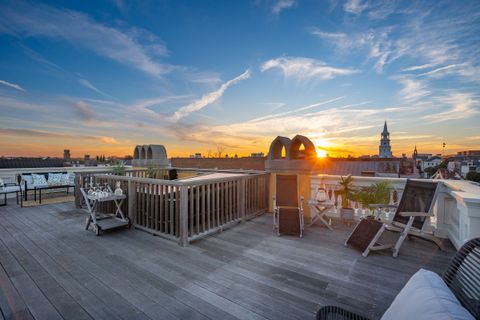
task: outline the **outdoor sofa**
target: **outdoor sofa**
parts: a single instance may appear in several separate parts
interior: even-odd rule
[[[21,174],[21,187],[24,194],[24,200],[27,201],[28,199],[28,191],[34,191],[34,201],[37,201],[37,193],[39,197],[39,204],[42,200],[42,190],[61,189],[66,189],[66,193],[68,194],[71,188],[75,187],[75,173],[60,172],[60,173],[54,172],[56,173],[39,173]]]

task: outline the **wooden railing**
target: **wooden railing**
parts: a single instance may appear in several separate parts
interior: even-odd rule
[[[80,190],[81,187],[86,188],[94,181],[94,177],[99,174],[109,175],[113,175],[115,174],[111,168],[109,170],[85,172],[75,172],[75,203],[77,208],[83,207],[84,201],[81,195]],[[168,175],[168,169],[158,169],[153,172],[147,169],[128,169],[124,171],[126,177],[147,178],[153,174],[157,178],[162,178]]]
[[[114,190],[116,182],[120,181],[122,190],[128,196],[121,209],[127,212],[135,227],[159,236],[176,241],[181,245],[185,245],[193,241],[225,229],[263,213],[268,209],[268,174],[248,174],[230,177],[187,181],[174,181],[102,174],[97,174],[92,176],[93,183],[103,184],[108,183]],[[106,204],[98,208],[104,212],[113,212],[113,204]]]

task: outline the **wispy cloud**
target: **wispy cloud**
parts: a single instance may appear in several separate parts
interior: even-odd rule
[[[318,111],[310,110],[317,106],[335,102],[343,97],[336,98],[302,107],[286,112],[252,119],[247,121],[224,125],[201,125],[187,126],[175,132],[181,140],[198,142],[208,144],[219,144],[240,150],[245,147],[268,146],[274,136],[279,135],[292,136],[296,134],[304,134],[311,138],[335,136],[342,134],[352,136],[351,132],[359,132],[379,125],[385,117],[385,111],[376,109],[358,109],[346,107],[331,107]],[[351,103],[349,106],[365,104],[361,103]],[[374,141],[378,144],[378,134]],[[245,146],[245,141],[250,141],[249,145]]]
[[[328,65],[322,61],[310,58],[298,57],[281,57],[269,60],[263,63],[260,69],[264,72],[271,69],[279,69],[286,78],[295,78],[300,81],[305,80],[310,80],[314,79],[327,80],[340,76],[351,75],[359,72],[359,70],[333,67]]]
[[[72,107],[74,111],[82,121],[88,122],[91,121],[98,119],[98,115],[89,105],[82,101],[76,101],[72,103]]]
[[[85,14],[75,11],[58,9],[45,5],[38,4],[32,5],[26,2],[17,1],[10,5],[5,4],[0,6],[0,33],[5,33],[20,37],[43,37],[61,39],[67,41],[76,46],[84,47],[98,54],[128,66],[132,66],[144,72],[155,76],[159,76],[170,71],[170,67],[157,62],[147,52],[152,45],[156,48],[163,47],[162,43],[152,43],[140,44],[135,37],[138,33],[133,32],[129,33],[98,23]]]
[[[355,39],[351,36],[341,32],[327,32],[320,29],[316,27],[308,28],[308,32],[312,35],[318,38],[329,42],[333,45],[340,49],[345,50],[350,48],[357,47],[361,46],[363,43],[362,39]]]
[[[363,11],[368,7],[368,4],[362,0],[349,0],[344,4],[343,8],[346,12],[354,14],[359,14]]]
[[[296,0],[277,0],[272,8],[272,13],[276,14],[280,14],[283,10],[294,7],[296,4]]]
[[[435,77],[442,74],[443,73],[445,73],[452,69],[457,68],[462,65],[454,64],[450,64],[452,65],[443,66],[427,72],[419,74],[419,76],[431,76]]]
[[[0,80],[0,84],[10,87],[23,92],[26,92],[26,90],[22,88],[22,87],[17,84],[11,83],[4,80]]]
[[[81,85],[85,86],[85,87],[90,89],[97,93],[102,95],[106,97],[110,97],[111,99],[111,96],[102,91],[97,88],[89,81],[85,79],[79,79],[78,81]]]
[[[235,78],[228,81],[222,84],[218,89],[203,96],[199,99],[189,104],[178,109],[170,118],[170,120],[177,121],[185,117],[194,112],[198,111],[221,98],[225,91],[231,86],[243,80],[250,78],[251,74],[250,70],[246,70],[245,72]]]
[[[33,60],[49,66],[62,71],[66,71],[63,68],[52,62],[39,53],[28,47],[22,44],[20,46],[23,50],[26,55]]]
[[[480,113],[480,102],[470,93],[460,93],[452,93],[447,96],[437,98],[438,102],[449,106],[449,109],[446,111],[430,115],[425,116],[424,118],[433,122],[453,121],[454,120],[468,119]]]
[[[117,140],[111,137],[103,136],[99,136],[83,135],[64,133],[60,132],[56,132],[41,130],[28,129],[8,128],[0,128],[0,134],[4,135],[13,136],[22,136],[35,138],[37,137],[46,138],[61,139],[84,140],[92,140],[101,142],[109,144],[117,144],[118,142]]]
[[[401,70],[404,72],[416,71],[421,70],[431,68],[435,66],[434,64],[430,64],[431,63],[427,64],[411,66],[406,68],[404,68]]]
[[[428,89],[426,84],[423,81],[406,77],[395,77],[404,87],[398,92],[397,96],[404,101],[411,103],[417,101],[430,95],[432,93]]]
[[[321,106],[335,102],[340,100],[344,98],[345,97],[338,97],[336,98],[335,98],[324,101],[317,103],[312,104],[302,107],[298,108],[288,111],[275,114],[271,114],[269,115],[256,118],[249,120],[251,122],[255,122],[262,121],[273,118],[284,117],[284,116],[304,111]]]

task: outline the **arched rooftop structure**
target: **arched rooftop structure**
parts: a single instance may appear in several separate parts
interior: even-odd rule
[[[152,150],[151,146],[148,146],[146,155],[146,159],[148,160],[152,159]]]
[[[133,158],[132,162],[133,166],[143,166],[143,167],[147,166],[168,167],[169,164],[167,156],[167,151],[163,145],[137,145],[134,150]]]
[[[288,137],[277,136],[271,143],[268,155],[268,160],[278,160],[282,159],[282,149],[285,148],[285,159],[290,159],[291,141]]]
[[[296,135],[291,141],[290,151],[290,155],[291,159],[304,159],[315,158],[316,156],[316,151],[315,146],[312,141],[308,138],[302,135]],[[300,149],[302,145],[304,146],[304,150],[300,150]]]
[[[138,145],[134,148],[133,159],[136,160],[140,159],[140,152],[141,146],[138,146]]]

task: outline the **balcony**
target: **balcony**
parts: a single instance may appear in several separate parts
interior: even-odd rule
[[[330,212],[335,228],[332,232],[318,223],[308,228],[303,238],[288,236],[277,237],[272,230],[271,215],[267,213],[272,175],[256,172],[237,172],[219,176],[201,176],[209,171],[178,171],[184,178],[195,173],[195,178],[173,181],[147,178],[147,170],[128,171],[125,177],[98,170],[78,173],[77,187],[86,185],[91,179],[99,183],[120,184],[128,198],[122,209],[133,219],[135,229],[111,232],[99,237],[84,229],[86,212],[80,208],[81,198],[73,202],[24,208],[13,206],[0,207],[0,295],[0,307],[5,318],[16,317],[47,319],[76,317],[80,318],[207,319],[311,319],[320,306],[334,304],[376,319],[380,317],[411,275],[421,267],[442,273],[458,246],[471,237],[480,236],[479,186],[463,181],[443,181],[431,224],[438,236],[445,237],[446,250],[440,251],[431,243],[417,239],[405,241],[398,258],[393,258],[388,251],[374,253],[364,259],[358,251],[342,245],[352,229],[336,220],[336,207]],[[322,175],[309,176],[300,183],[307,183],[305,199],[312,197],[319,186],[326,187],[332,200],[339,201],[338,184],[340,176]],[[406,179],[388,178],[354,177],[355,186],[369,185],[380,179],[390,180],[400,198]],[[357,218],[365,211],[357,206]],[[106,206],[102,210],[108,211],[114,208]]]
[[[136,229],[109,233],[99,237],[84,229],[86,213],[76,208],[72,202],[28,208],[21,208],[11,205],[0,208],[0,307],[5,318],[59,319],[63,318],[132,319],[312,319],[319,306],[330,304],[340,305],[374,318],[379,318],[409,277],[421,267],[442,273],[454,252],[454,248],[448,244],[446,251],[438,251],[434,245],[420,240],[405,241],[400,258],[395,259],[387,252],[375,253],[364,259],[356,250],[344,247],[343,243],[350,231],[349,227],[337,223],[333,232],[318,225],[308,228],[303,239],[288,236],[276,237],[272,231],[271,216],[264,214],[230,229],[193,242],[188,247],[182,247],[173,242]]]

